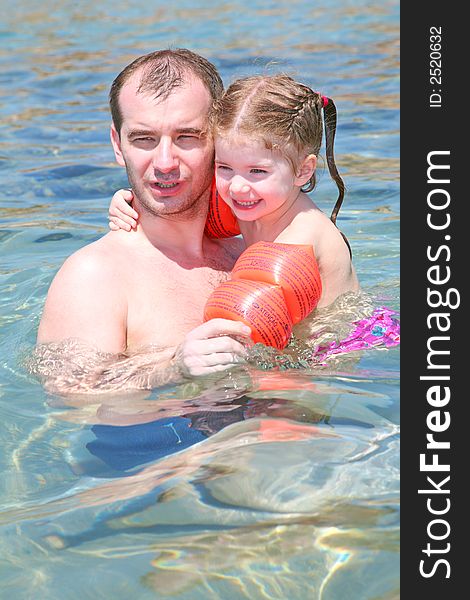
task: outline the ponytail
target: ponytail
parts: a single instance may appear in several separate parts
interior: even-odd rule
[[[337,113],[335,105],[331,98],[327,98],[326,96],[322,96],[323,103],[324,121],[325,134],[326,156],[328,168],[331,177],[337,185],[339,194],[331,214],[330,219],[336,227],[336,219],[343,202],[345,190],[345,185],[337,169],[334,157],[334,142],[336,131],[337,117]],[[351,257],[352,253],[350,245],[345,235],[340,230],[340,232],[348,247]]]

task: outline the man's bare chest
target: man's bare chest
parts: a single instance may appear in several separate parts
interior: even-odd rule
[[[128,348],[135,348],[151,344],[156,344],[165,347],[179,344],[187,333],[203,322],[204,306],[212,290],[229,277],[228,272],[207,267],[197,268],[183,268],[178,265],[168,266],[164,265],[157,269],[150,268],[134,272],[132,279],[132,283],[128,291],[128,304],[127,327]]]

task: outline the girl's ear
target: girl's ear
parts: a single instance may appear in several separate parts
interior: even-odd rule
[[[304,158],[297,171],[295,184],[300,187],[304,186],[310,179],[315,171],[317,163],[317,158],[315,154],[310,154]]]
[[[119,165],[125,167],[125,163],[122,152],[121,147],[121,142],[119,134],[116,129],[112,122],[110,133],[111,142],[113,147],[116,160]]]

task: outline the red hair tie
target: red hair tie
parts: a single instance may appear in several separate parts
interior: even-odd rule
[[[327,97],[323,95],[319,92],[314,92],[321,96],[322,102],[322,106],[324,109],[327,105],[329,101],[328,97]]]

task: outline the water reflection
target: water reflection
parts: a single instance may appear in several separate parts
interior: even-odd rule
[[[298,340],[306,336],[316,348],[350,334],[352,322],[371,314],[376,305],[398,306],[398,3],[391,1],[376,4],[331,0],[327,3],[236,1],[214,5],[210,1],[145,4],[139,1],[37,3],[19,0],[6,9],[0,29],[0,167],[4,184],[0,210],[2,251],[0,309],[2,368],[0,411],[2,422],[0,545],[4,566],[0,588],[21,597],[58,598],[100,594],[104,597],[259,598],[392,600],[398,597],[398,353],[385,347],[333,357],[325,365],[310,365],[311,348]],[[65,399],[46,394],[24,367],[34,341],[46,289],[65,256],[107,231],[106,211],[112,192],[127,183],[122,171],[114,165],[108,134],[107,90],[116,73],[139,54],[170,45],[191,47],[215,62],[227,84],[235,77],[256,72],[287,70],[334,98],[339,111],[337,162],[349,188],[339,225],[350,239],[364,294],[314,316],[282,356],[256,347],[248,371],[233,371],[223,380],[188,382],[134,394]],[[174,424],[173,441],[188,431],[201,436],[170,454],[167,442],[159,456],[153,437],[157,423]],[[121,470],[103,460],[125,450],[130,433],[136,462]],[[314,193],[317,203],[329,213],[333,197],[325,174]],[[101,457],[86,448],[99,440]]]
[[[205,395],[178,402],[175,395],[193,395],[195,390],[174,389],[161,396],[163,406],[170,410],[170,399],[183,413],[199,416],[204,412],[206,428],[240,408],[253,410],[253,416],[224,427],[204,441],[144,467],[135,474],[113,480],[83,479],[64,498],[1,514],[4,526],[11,523],[52,558],[74,561],[78,556],[122,563],[140,559],[147,565],[144,584],[164,595],[196,590],[204,582],[214,594],[233,594],[241,588],[248,599],[260,585],[278,591],[273,597],[302,597],[298,591],[307,589],[323,598],[335,598],[346,582],[357,581],[362,598],[378,597],[370,592],[396,592],[397,580],[390,576],[390,566],[397,561],[398,497],[391,484],[398,476],[396,428],[376,411],[390,404],[388,397],[340,380],[312,384],[301,374],[293,374],[304,385],[302,399],[297,399],[289,377],[259,373],[260,388],[271,386],[271,375],[285,396],[291,394],[293,399],[266,400],[255,395],[222,401],[221,397],[228,392],[219,386],[213,402]],[[21,468],[26,471],[34,453],[31,447],[21,460]],[[382,479],[385,468],[388,480]]]

